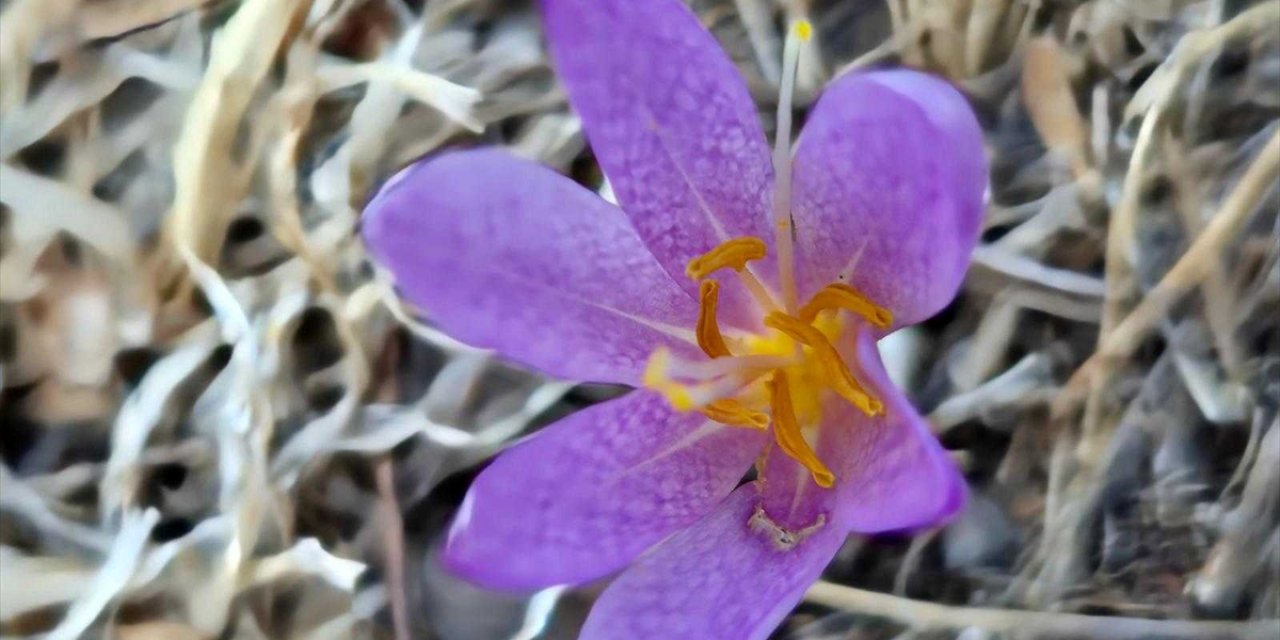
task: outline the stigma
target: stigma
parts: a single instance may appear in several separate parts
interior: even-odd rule
[[[816,454],[810,442],[822,420],[822,406],[833,394],[869,416],[883,415],[884,405],[859,382],[837,347],[849,319],[883,329],[892,326],[892,314],[847,283],[833,283],[819,290],[802,305],[777,300],[751,272],[750,263],[766,257],[767,243],[753,236],[729,239],[689,262],[685,274],[699,284],[699,310],[695,330],[696,341],[707,359],[682,360],[663,347],[652,353],[643,376],[643,385],[664,395],[676,411],[701,411],[708,419],[726,425],[771,432],[778,449],[806,468],[818,486],[829,489],[837,478]],[[761,328],[758,333],[723,332],[717,317],[719,294],[722,284],[710,276],[728,270],[757,298]]]

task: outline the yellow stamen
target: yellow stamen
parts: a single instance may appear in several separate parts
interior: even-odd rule
[[[701,280],[716,271],[725,268],[730,268],[740,273],[749,261],[758,260],[765,257],[767,250],[765,243],[758,238],[748,236],[728,240],[689,262],[686,269],[686,275],[694,280]]]
[[[707,355],[712,358],[726,357],[732,355],[717,324],[717,313],[719,284],[713,280],[704,280],[700,286],[700,305],[696,328],[697,343]]]
[[[818,291],[802,308],[799,313],[800,319],[810,324],[822,310],[843,309],[851,312],[865,319],[875,326],[884,329],[892,325],[893,317],[891,312],[873,302],[862,293],[850,285],[839,283],[833,283]]]
[[[709,403],[701,412],[711,419],[724,424],[736,426],[742,426],[762,430],[766,429],[769,423],[769,418],[768,414],[748,409],[740,402],[730,399],[722,399]]]
[[[764,258],[767,252],[767,247],[763,241],[758,238],[748,236],[727,240],[706,253],[690,261],[686,268],[686,275],[696,281],[702,280],[717,270],[729,268],[734,270],[742,283],[761,307],[768,311],[776,310],[778,306],[769,292],[746,266],[749,261]]]
[[[880,401],[870,396],[856,380],[843,361],[835,348],[820,330],[794,317],[778,312],[773,312],[764,318],[764,326],[778,330],[810,348],[826,375],[824,381],[832,389],[869,416],[875,416],[883,413],[883,406]]]
[[[835,476],[821,461],[805,439],[795,415],[791,399],[788,381],[785,373],[779,369],[768,382],[770,390],[775,440],[784,452],[810,471],[815,483],[824,488],[830,488],[834,485]]]

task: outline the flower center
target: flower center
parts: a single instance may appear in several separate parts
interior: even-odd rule
[[[846,283],[833,283],[823,288],[796,310],[784,303],[780,305],[750,270],[747,263],[764,258],[768,249],[762,240],[750,236],[727,241],[689,262],[685,273],[700,284],[700,308],[695,332],[700,349],[711,359],[699,361],[678,360],[671,352],[661,347],[652,354],[644,375],[644,385],[663,394],[680,411],[697,410],[721,424],[772,431],[778,447],[810,471],[816,484],[829,489],[836,477],[816,455],[805,436],[821,423],[824,394],[832,391],[871,417],[883,413],[883,404],[868,393],[851,372],[835,346],[846,328],[843,312],[848,312],[881,329],[892,325],[892,314]],[[717,317],[720,284],[708,276],[723,269],[731,269],[756,299],[763,313],[761,333],[722,333]]]
[[[749,263],[766,257],[767,243],[756,237],[731,238],[688,263],[685,274],[699,284],[700,309],[695,332],[698,344],[710,361],[680,361],[662,347],[652,354],[644,375],[644,385],[663,394],[678,411],[700,411],[710,419],[728,425],[771,431],[778,448],[809,470],[816,484],[827,489],[834,484],[835,476],[817,456],[808,440],[822,421],[822,408],[826,393],[833,392],[871,417],[883,414],[883,405],[859,384],[835,346],[845,330],[845,311],[877,327],[889,328],[893,315],[851,286],[837,282],[824,287],[803,305],[798,304],[794,273],[791,203],[791,104],[801,45],[810,39],[813,27],[802,19],[791,26],[785,45],[774,154],[775,180],[772,219],[777,258],[781,302],[752,273]],[[726,268],[733,271],[762,311],[762,333],[724,335],[716,318],[720,284],[709,276]]]

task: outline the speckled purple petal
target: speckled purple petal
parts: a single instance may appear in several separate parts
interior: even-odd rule
[[[896,325],[912,324],[937,312],[952,299],[962,280],[978,236],[986,184],[986,167],[980,127],[962,95],[943,81],[914,71],[896,70],[853,74],[837,80],[826,88],[799,137],[793,165],[793,214],[795,219],[798,290],[803,297],[834,281],[849,282],[895,313]]]
[[[741,486],[707,518],[671,537],[647,553],[611,585],[596,602],[581,634],[583,640],[618,640],[666,638],[697,640],[727,639],[764,640],[802,597],[806,589],[818,578],[845,538],[845,530],[829,525],[818,528],[794,542],[787,540],[780,544],[775,535],[756,524],[757,492],[754,485]]]
[[[443,560],[453,572],[480,585],[494,589],[523,590],[590,581],[615,572],[657,541],[703,517],[734,488],[759,452],[764,440],[762,432],[713,424],[699,413],[674,413],[665,400],[650,391],[635,391],[625,397],[585,409],[555,424],[499,456],[472,484],[449,534]]]
[[[859,534],[922,528],[945,522],[964,505],[966,495],[965,482],[945,451],[909,401],[887,376],[870,330],[854,328],[837,345],[861,382],[886,405],[885,416],[870,418],[832,392],[824,402],[823,422],[813,435],[815,452],[837,477],[833,490],[822,489],[812,481],[810,472],[775,447],[769,451],[760,477],[761,502],[771,519],[793,529],[802,528],[821,518]]]
[[[397,285],[410,301],[424,309],[444,331],[465,342],[499,351],[502,355],[557,377],[636,384],[648,356],[659,343],[690,356],[698,352],[690,343],[697,305],[657,264],[620,210],[552,170],[492,148],[450,153],[416,163],[392,179],[366,208],[362,222],[363,237],[375,259],[391,271]]]
[[[849,358],[859,380],[884,403],[886,411],[883,417],[870,418],[845,402],[828,402],[818,453],[832,468],[837,477],[838,506],[834,509],[840,521],[851,531],[863,533],[918,529],[943,524],[964,507],[967,495],[965,482],[956,466],[912,404],[888,377],[870,332],[863,331],[857,335],[856,358]]]
[[[541,0],[546,32],[560,79],[583,125],[596,157],[643,240],[666,269],[692,293],[698,288],[682,276],[687,261],[730,237],[753,235],[770,242],[769,208],[772,180],[769,149],[743,79],[712,36],[680,0]],[[746,315],[748,298],[738,286],[724,288],[721,303],[722,319],[746,327],[754,326],[756,315]],[[773,267],[761,264],[761,276],[772,281]]]

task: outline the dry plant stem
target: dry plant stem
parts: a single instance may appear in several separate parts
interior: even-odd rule
[[[1189,586],[1198,603],[1219,611],[1232,611],[1236,609],[1248,583],[1266,566],[1260,566],[1259,559],[1267,556],[1268,530],[1258,524],[1274,525],[1280,516],[1280,419],[1273,419],[1261,441],[1258,454],[1251,468],[1238,505],[1222,519],[1222,536],[1213,549],[1203,569]]]
[[[1021,85],[1024,100],[1034,125],[1048,147],[1064,157],[1078,181],[1091,169],[1087,159],[1087,144],[1086,125],[1074,102],[1070,80],[1068,63],[1054,39],[1043,35],[1031,41],[1026,48]]]
[[[1107,291],[1099,337],[1099,352],[1106,352],[1105,345],[1114,342],[1122,318],[1129,314],[1136,287],[1134,280],[1130,253],[1134,244],[1140,196],[1147,183],[1147,171],[1156,153],[1157,132],[1162,131],[1175,100],[1201,61],[1228,41],[1266,28],[1280,18],[1280,13],[1265,3],[1239,15],[1221,26],[1185,36],[1161,69],[1165,75],[1153,74],[1130,104],[1129,111],[1146,103],[1143,119],[1130,160],[1120,200],[1112,214],[1107,237],[1105,255]],[[1084,418],[1084,445],[1106,437],[1095,432],[1108,430],[1100,418],[1100,392],[1109,385],[1108,365],[1104,362],[1098,365],[1103,370],[1091,380],[1090,395]]]
[[[912,573],[918,568],[924,551],[937,536],[940,530],[935,528],[913,538],[906,555],[894,578],[893,593],[898,596],[904,596]]]
[[[1239,226],[1251,214],[1276,178],[1280,142],[1273,137],[1181,259],[1130,313],[1134,284],[1129,252],[1135,236],[1139,196],[1146,183],[1144,169],[1156,152],[1166,113],[1199,62],[1226,42],[1259,31],[1277,19],[1272,10],[1260,7],[1244,12],[1223,26],[1185,36],[1169,60],[1148,80],[1129,105],[1129,116],[1145,112],[1120,200],[1110,222],[1106,249],[1107,285],[1102,327],[1095,353],[1073,374],[1052,406],[1053,422],[1059,426],[1073,421],[1080,403],[1087,400],[1078,441],[1068,437],[1065,429],[1057,428],[1060,440],[1055,446],[1045,513],[1045,533],[1030,571],[1038,577],[1031,587],[1031,599],[1054,598],[1084,572],[1081,531],[1097,510],[1102,475],[1107,467],[1114,422],[1102,420],[1102,391],[1111,385],[1111,366],[1132,351],[1155,326],[1166,311],[1192,288],[1200,284]]]
[[[279,98],[286,125],[268,161],[271,168],[271,196],[274,207],[273,230],[279,241],[311,266],[311,272],[321,289],[330,293],[336,293],[338,289],[330,270],[331,266],[310,246],[301,218],[301,209],[297,196],[297,177],[292,168],[296,162],[306,129],[311,123],[318,94],[318,83],[309,77],[316,67],[316,53],[309,48],[301,48],[289,59],[288,78],[296,75],[300,78],[287,84],[292,89]],[[314,32],[303,35],[318,40],[320,34]]]
[[[904,47],[918,38],[920,33],[920,28],[913,23],[902,30],[896,30],[891,37],[875,47],[839,68],[836,72],[834,77],[838,77],[882,62],[891,55],[900,53]]]
[[[1142,187],[1146,185],[1146,168],[1151,164],[1155,151],[1153,143],[1157,126],[1162,125],[1174,92],[1168,89],[1148,109],[1142,122],[1129,163],[1119,203],[1112,212],[1107,231],[1105,250],[1105,292],[1099,336],[1099,345],[1108,340],[1119,320],[1130,307],[1131,299],[1136,291],[1131,254],[1135,241],[1139,196]],[[1104,370],[1092,380],[1083,419],[1081,444],[1104,442],[1111,426],[1102,419],[1102,393],[1111,383],[1110,370]],[[1086,452],[1081,459],[1090,459]]]
[[[1236,292],[1229,284],[1220,264],[1216,263],[1199,288],[1205,299],[1205,316],[1212,333],[1214,345],[1221,357],[1223,367],[1234,381],[1243,378],[1242,367],[1246,357],[1231,335],[1234,323],[1231,310],[1236,308],[1235,300]],[[1177,208],[1188,237],[1197,236],[1204,231],[1205,222],[1198,217],[1203,209],[1204,194],[1193,187],[1179,193]],[[1175,183],[1193,185],[1195,168],[1189,166],[1188,157],[1189,150],[1166,134],[1165,144],[1175,150],[1166,155],[1171,173],[1175,175]]]
[[[1185,253],[1161,280],[1143,299],[1141,303],[1104,338],[1096,352],[1073,374],[1057,404],[1060,411],[1079,399],[1080,386],[1095,378],[1108,361],[1128,356],[1174,304],[1213,271],[1213,263],[1269,190],[1275,187],[1280,175],[1280,130],[1271,138],[1236,185],[1215,215]],[[1085,443],[1082,459],[1090,459],[1088,454],[1099,450],[1100,441]],[[1096,440],[1102,434],[1092,434]]]
[[[973,266],[986,268],[1014,280],[1036,285],[1051,292],[1096,299],[1105,296],[1106,284],[1098,279],[1070,270],[1050,267],[1037,260],[1021,255],[993,244],[976,247],[973,253]]]
[[[967,420],[982,416],[984,412],[1044,403],[1057,391],[1053,378],[1053,369],[1056,356],[1046,350],[1032,353],[1022,358],[1018,363],[996,376],[967,391],[953,396],[942,403],[928,415],[929,422],[938,432],[943,433]]]
[[[1177,301],[1202,282],[1227,244],[1280,176],[1280,132],[1276,132],[1233,189],[1216,214],[1187,251],[1135,309],[1103,340],[1096,351],[1069,379],[1053,406],[1053,413],[1060,422],[1071,414],[1089,390],[1097,390],[1099,381],[1107,378],[1106,364],[1129,355]],[[1064,438],[1056,447],[1046,511],[1046,535],[1039,548],[1041,571],[1039,588],[1057,589],[1081,571],[1080,554],[1070,551],[1081,549],[1079,540],[1086,520],[1095,510],[1100,490],[1100,479],[1108,465],[1113,429],[1086,429],[1074,447]],[[1059,457],[1069,446],[1074,449],[1074,456]]]
[[[1002,292],[993,297],[990,309],[978,324],[969,347],[964,355],[962,363],[952,369],[951,378],[958,394],[966,394],[989,380],[993,374],[997,373],[1000,362],[1005,356],[1010,339],[1022,314],[1022,308],[1011,301],[1008,293]],[[943,429],[942,423],[930,420],[936,429]]]
[[[889,618],[907,624],[916,629],[948,629],[972,627],[1016,637],[1039,638],[1091,638],[1095,640],[1123,640],[1154,637],[1181,639],[1273,639],[1279,620],[1239,622],[1158,620],[1136,618],[984,608],[955,607],[913,600],[844,586],[822,581],[812,586],[806,594],[806,601],[846,611]]]
[[[771,23],[771,11],[765,0],[734,0],[734,4],[737,9],[763,76],[770,82],[776,85],[781,82],[781,50],[779,38]]]
[[[971,77],[981,74],[988,55],[988,50],[994,42],[998,42],[998,33],[1001,22],[1009,12],[1009,0],[988,0],[975,3],[970,12],[965,40],[965,74]]]
[[[552,77],[533,4],[453,0],[419,3],[349,0],[0,0],[0,202],[0,303],[0,334],[17,316],[19,357],[0,362],[5,387],[45,378],[29,396],[40,448],[18,468],[0,465],[0,499],[6,515],[35,531],[32,548],[0,548],[0,627],[10,634],[39,617],[45,634],[70,610],[57,634],[131,639],[192,637],[407,638],[443,624],[465,635],[488,618],[525,616],[518,639],[542,637],[567,622],[552,588],[526,604],[480,602],[481,616],[460,619],[452,582],[417,596],[412,554],[439,541],[406,527],[400,498],[417,501],[447,473],[489,456],[550,410],[576,408],[581,399],[560,403],[570,385],[515,374],[412,317],[384,280],[370,280],[354,224],[370,188],[395,169],[449,142],[477,142],[459,121],[486,124],[484,138],[561,170],[583,159],[583,137]],[[929,422],[939,431],[983,424],[963,463],[998,471],[977,486],[1007,518],[979,518],[975,550],[1005,534],[1036,541],[1010,564],[971,572],[979,558],[948,558],[946,573],[973,578],[952,608],[819,584],[811,599],[856,611],[815,626],[820,634],[877,615],[901,636],[1274,637],[1280,590],[1267,579],[1280,567],[1280,426],[1270,402],[1247,400],[1270,360],[1253,338],[1274,325],[1276,230],[1258,227],[1277,192],[1262,177],[1255,204],[1239,204],[1246,173],[1275,130],[1273,79],[1280,13],[1260,2],[1224,26],[1228,3],[1131,0],[871,0],[855,4],[809,0],[696,2],[703,25],[742,22],[753,49],[737,60],[757,94],[780,81],[781,23],[810,14],[826,40],[799,56],[851,69],[894,61],[949,73],[984,116],[984,140],[996,171],[983,230],[1006,230],[978,253],[955,319],[921,333],[936,356],[911,348],[915,392],[946,377]],[[1087,429],[1078,428],[1091,385],[1156,377],[1132,341],[1168,332],[1163,379],[1186,385],[1198,405],[1115,422],[1110,392]],[[127,582],[95,583],[96,566],[120,546],[116,520],[155,500],[163,528],[182,520],[196,527],[175,540],[147,544]],[[98,400],[69,431],[48,407],[85,403],[69,384],[125,348],[156,357],[127,388],[84,388]],[[917,537],[904,557],[887,558],[873,590],[900,595],[923,577],[919,562],[935,545]],[[55,454],[90,431],[113,437],[108,453],[65,468]],[[33,357],[31,346],[108,334],[130,337],[67,357]],[[1250,441],[1232,477],[1165,481],[1233,455],[1246,427]],[[1106,281],[1090,272],[1108,228],[1102,208],[1114,211],[1112,267],[1129,278]],[[1159,515],[1170,486],[1197,490],[1190,522]],[[108,299],[103,327],[72,324],[71,302]],[[371,589],[356,589],[357,555],[371,539],[379,575]],[[1169,445],[1191,432],[1234,435],[1178,458]],[[1179,623],[1193,605],[1211,617],[1265,617],[1265,623]],[[274,233],[245,238],[225,232],[241,212]],[[802,63],[796,78],[798,113],[812,101],[812,64]],[[69,277],[55,237],[66,234],[87,275]],[[1168,176],[1173,194],[1149,211],[1145,200],[1156,176]],[[1119,618],[1054,614],[1095,604],[1109,607]],[[1110,509],[1118,488],[1135,501],[1133,513]],[[1050,150],[1025,149],[1030,121]],[[51,320],[34,321],[26,311],[53,300]],[[1088,361],[1065,388],[1060,367]],[[385,452],[401,443],[413,464],[397,463]],[[172,468],[186,471],[178,491],[167,486]],[[987,439],[1008,437],[1006,450],[987,452]],[[1201,316],[1213,332],[1215,351],[1206,351]],[[1167,273],[1151,306],[1141,297]],[[1110,305],[1106,333],[1097,335],[1104,302]],[[1147,131],[1131,168],[1138,123]],[[61,158],[54,169],[39,161],[51,149]],[[1168,271],[1190,247],[1184,272]],[[1229,395],[1237,411],[1213,412]],[[314,464],[339,451],[344,464]],[[296,601],[297,615],[273,614]]]
[[[201,261],[210,262],[221,242],[227,215],[247,186],[247,174],[233,157],[233,150],[243,118],[259,84],[269,71],[277,53],[311,3],[300,0],[255,0],[241,6],[213,42],[208,70],[191,103],[182,132],[174,148],[175,192],[172,228],[176,243],[189,248]]]
[[[59,29],[72,19],[78,9],[78,3],[71,0],[16,0],[7,6],[0,22],[0,113],[7,113],[19,106],[26,97],[30,78],[25,64],[47,31]]]
[[[903,5],[903,0],[884,0],[889,11],[892,29],[894,33],[900,32],[905,26],[906,21],[904,13],[906,8]]]
[[[412,638],[409,627],[405,586],[403,524],[395,495],[393,468],[391,458],[383,455],[376,463],[376,482],[380,500],[379,507],[385,551],[384,568],[386,574],[388,597],[391,610],[396,640],[408,640]]]

